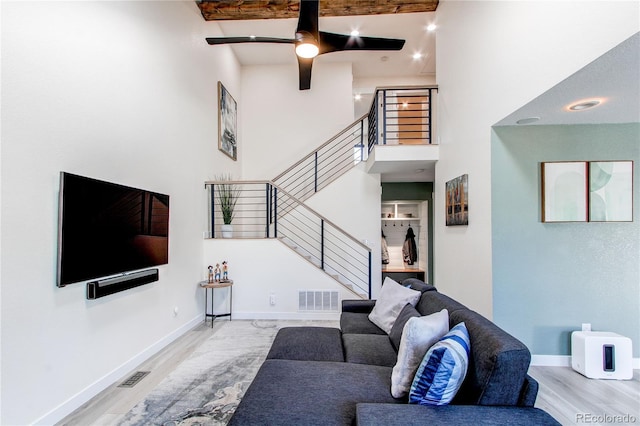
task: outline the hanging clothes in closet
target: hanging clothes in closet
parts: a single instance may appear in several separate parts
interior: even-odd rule
[[[409,265],[413,265],[417,260],[417,249],[415,239],[415,235],[413,229],[409,227],[406,235],[402,250],[404,261],[406,263]]]
[[[381,235],[381,258],[382,264],[388,264],[390,260],[389,256],[388,247],[388,246],[384,232],[382,230]]]

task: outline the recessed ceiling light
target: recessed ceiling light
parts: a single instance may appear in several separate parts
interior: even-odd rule
[[[413,57],[414,60],[419,60],[423,55],[419,52],[415,52],[417,53],[414,53],[412,57]]]
[[[380,58],[382,62],[385,62],[389,60],[389,57],[387,56],[383,56]]]
[[[354,99],[357,101],[360,101],[362,97],[361,98],[361,94],[358,93],[354,95]]]
[[[360,35],[359,31],[354,29],[354,30],[351,31],[350,34],[352,37],[356,37]]]
[[[415,173],[416,171],[416,173],[420,173],[424,172],[424,169],[416,169]]]
[[[571,105],[567,108],[571,111],[581,111],[592,108],[598,106],[601,102],[600,100],[594,99],[595,100],[582,101]]]
[[[536,122],[540,120],[540,117],[528,117],[516,121],[517,124],[520,125],[530,124]]]
[[[248,36],[251,38],[249,39],[253,39],[252,40],[256,38],[256,37],[257,36],[253,35]]]
[[[426,27],[427,31],[431,32],[435,31],[437,27],[434,23],[430,24]]]

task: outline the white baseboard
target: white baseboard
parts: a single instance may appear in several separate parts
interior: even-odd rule
[[[312,311],[308,312],[238,312],[233,312],[233,319],[244,320],[322,320],[339,321],[340,317],[340,312],[319,312]]]
[[[555,355],[532,355],[531,364],[533,366],[544,366],[567,367],[571,367],[571,356]]]
[[[571,355],[532,355],[531,366],[542,366],[565,367],[571,367]],[[633,369],[640,369],[640,358],[634,358],[632,362],[633,362]]]
[[[203,321],[203,314],[199,315],[171,333],[161,339],[96,381],[38,419],[30,423],[37,425],[52,425],[57,423],[87,402],[101,392],[113,384],[152,356]]]

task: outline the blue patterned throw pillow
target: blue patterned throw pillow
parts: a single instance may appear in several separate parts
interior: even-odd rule
[[[469,334],[463,321],[455,326],[427,351],[417,371],[411,386],[409,396],[409,403],[423,405],[446,405],[451,402],[462,385],[465,377],[469,361],[470,345]]]

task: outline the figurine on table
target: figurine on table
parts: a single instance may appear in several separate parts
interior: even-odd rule
[[[214,281],[214,277],[213,266],[209,265],[208,268],[208,283],[213,283]]]
[[[222,277],[223,277],[222,280],[223,282],[227,282],[228,280],[228,270],[227,261],[223,261],[222,264],[222,272],[223,270]]]
[[[214,281],[216,282],[220,282],[220,267],[219,263],[217,263],[215,268],[215,272]]]

